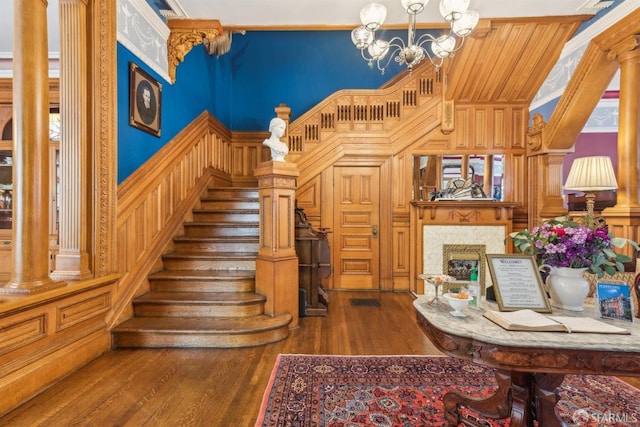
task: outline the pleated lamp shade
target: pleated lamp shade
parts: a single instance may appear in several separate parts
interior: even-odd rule
[[[618,187],[610,156],[593,156],[575,159],[573,163],[569,174],[564,186],[564,190],[575,190],[583,192],[591,192],[617,189]]]

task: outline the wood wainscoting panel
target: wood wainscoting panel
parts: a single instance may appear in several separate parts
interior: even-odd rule
[[[111,303],[109,292],[105,292],[98,295],[85,298],[78,301],[74,301],[67,305],[58,307],[57,312],[57,330],[59,331],[68,328],[86,320],[97,316],[109,310]]]
[[[46,328],[47,318],[45,313],[39,313],[34,316],[24,319],[14,323],[0,326],[0,355],[4,354],[43,338],[46,336]]]

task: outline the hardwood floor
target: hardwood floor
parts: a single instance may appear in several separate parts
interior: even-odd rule
[[[426,338],[417,325],[411,295],[406,293],[348,292],[331,292],[327,317],[306,317],[300,319],[300,327],[292,331],[286,340],[265,346],[234,349],[155,349],[113,350],[88,365],[20,407],[0,418],[0,426],[66,426],[191,426],[234,427],[254,426],[263,395],[278,353],[357,355],[413,354],[419,355],[441,354]],[[381,307],[351,305],[350,298],[377,298]]]
[[[331,292],[328,317],[306,317],[300,319],[300,327],[292,332],[286,340],[265,346],[234,349],[150,349],[114,350],[104,355],[22,406],[0,418],[0,426],[48,427],[87,426],[161,426],[250,427],[254,425],[265,389],[278,353],[356,355],[414,354],[419,355],[441,354],[426,338],[416,324],[411,294],[402,293],[350,292]],[[381,307],[351,306],[350,298],[377,298]],[[626,379],[637,387],[640,383],[637,379]]]

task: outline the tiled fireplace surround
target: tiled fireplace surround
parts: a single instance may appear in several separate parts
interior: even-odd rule
[[[431,274],[447,274],[444,270],[444,245],[474,246],[483,245],[485,254],[505,254],[504,240],[506,235],[504,226],[446,225],[428,225],[423,227],[423,272]],[[481,259],[485,266],[478,273],[484,273],[485,277],[480,274],[479,282],[484,283],[484,287],[490,286],[492,282],[486,266],[486,259]],[[430,290],[425,288],[425,294]]]

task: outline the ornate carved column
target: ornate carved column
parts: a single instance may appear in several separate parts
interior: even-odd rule
[[[14,154],[13,193],[13,271],[10,281],[0,289],[0,293],[30,294],[40,292],[64,285],[64,282],[54,282],[49,277],[48,265],[49,249],[48,229],[49,207],[49,136],[48,132],[49,100],[47,22],[47,2],[43,0],[24,0],[14,2],[13,115]]]
[[[81,280],[91,276],[87,246],[88,224],[87,225],[88,174],[87,147],[90,142],[88,130],[89,117],[88,90],[87,13],[87,0],[60,0],[60,18],[61,40],[60,56],[61,76],[60,84],[61,88],[61,168],[59,250],[56,260],[56,270],[51,274],[52,278],[72,280]]]
[[[295,201],[296,179],[300,174],[295,163],[272,161],[260,163],[254,171],[254,175],[258,178],[260,210],[259,252],[256,261],[256,291],[268,298],[265,304],[265,313],[272,315],[290,313],[293,318],[289,328],[294,328],[298,326],[298,289],[299,285],[298,260],[295,250]]]
[[[640,36],[634,35],[619,43],[609,51],[609,60],[617,58],[620,65],[620,85],[617,176],[618,185],[617,202],[616,206],[605,209],[603,213],[610,228],[616,236],[623,236],[638,241],[640,237],[640,211],[638,178],[637,174],[638,162],[640,158],[640,135],[639,131],[640,121],[640,48]]]

